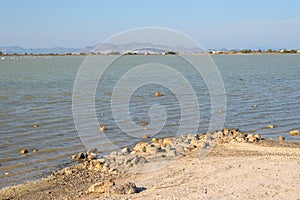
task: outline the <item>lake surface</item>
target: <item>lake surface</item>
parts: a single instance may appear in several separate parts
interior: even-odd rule
[[[71,155],[86,150],[78,134],[73,120],[72,103],[72,97],[74,81],[78,70],[85,58],[80,56],[58,56],[56,57],[5,57],[5,60],[0,60],[0,103],[1,107],[0,116],[0,188],[47,176],[51,172],[75,162],[70,159]],[[238,128],[243,132],[259,133],[269,138],[278,139],[279,135],[283,135],[287,140],[300,141],[300,136],[289,136],[289,131],[300,128],[300,55],[216,55],[212,57],[221,74],[225,88],[227,105],[225,110],[220,109],[220,116],[225,114],[225,127]],[[115,85],[126,72],[143,63],[156,62],[171,66],[184,76],[194,90],[199,102],[199,117],[186,114],[184,123],[188,125],[198,117],[200,121],[197,133],[203,133],[207,131],[212,113],[210,95],[203,78],[185,61],[179,57],[173,56],[124,56],[111,64],[104,73],[97,86],[95,98],[95,107],[97,120],[109,128],[106,134],[96,130],[94,135],[105,135],[115,146],[120,147],[131,145],[140,140],[147,132],[143,127],[137,126],[131,129],[129,134],[124,132],[115,121],[111,108],[111,99],[113,95]],[[159,105],[163,106],[167,115],[164,125],[154,137],[160,137],[175,136],[178,130],[182,119],[180,97],[170,89],[163,86],[155,83],[140,86],[129,98],[129,109],[131,120],[138,125],[143,121],[149,122],[149,130],[156,128],[150,126],[161,121],[149,118],[149,109]],[[174,80],[172,76],[165,76],[164,79],[172,82],[172,87],[184,90],[184,84]],[[108,150],[114,149],[104,140],[97,143]],[[115,107],[122,114],[127,105],[120,104]],[[25,155],[20,155],[19,150],[26,147],[30,152]],[[157,98],[153,95],[159,90],[165,96]],[[193,103],[192,96],[184,103],[188,105]],[[119,95],[120,101],[128,98],[125,92],[123,97]],[[265,128],[270,124],[275,125],[274,129]],[[86,119],[86,126],[90,126],[89,119]],[[34,128],[33,124],[39,124],[39,128]],[[99,68],[106,67],[99,64]],[[38,152],[31,152],[36,148]],[[124,124],[127,119],[124,115]],[[137,79],[132,81],[142,81]]]

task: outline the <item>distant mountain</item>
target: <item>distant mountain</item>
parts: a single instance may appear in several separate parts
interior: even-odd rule
[[[4,54],[26,54],[24,53],[31,54],[52,54],[50,53],[56,54],[60,54],[71,53],[80,52],[81,49],[77,48],[66,48],[62,47],[46,48],[32,48],[28,49],[17,46],[3,46],[5,47],[0,47],[0,51]]]
[[[142,43],[136,42],[129,42],[131,43],[119,44],[105,43],[101,43],[96,46],[89,46],[82,49],[76,48],[66,48],[62,47],[46,48],[30,48],[28,49],[17,46],[8,46],[0,47],[0,51],[4,54],[26,54],[24,53],[31,54],[57,54],[76,53],[74,54],[83,53],[91,53],[89,52],[97,53],[101,53],[103,54],[115,52],[122,53],[130,52],[145,53],[161,53],[169,51],[184,53],[199,53],[204,51],[197,47],[188,48],[182,45],[177,46],[173,47],[164,45],[157,44],[153,44],[149,42]]]
[[[121,53],[128,52],[136,52],[141,51],[145,52],[148,50],[153,53],[160,53],[168,51],[171,51],[183,53],[198,53],[203,52],[203,50],[197,47],[193,47],[189,48],[186,47],[181,45],[173,47],[164,45],[157,44],[153,44],[149,42],[142,43],[136,42],[131,42],[129,43],[121,44],[101,43],[98,45],[94,47],[89,48],[90,52],[99,53],[104,53],[117,52]]]

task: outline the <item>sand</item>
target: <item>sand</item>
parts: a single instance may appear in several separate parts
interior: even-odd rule
[[[196,149],[179,158],[166,160],[159,160],[148,163],[144,165],[136,171],[123,173],[101,173],[82,169],[82,165],[74,166],[70,168],[72,172],[67,175],[59,171],[56,175],[45,179],[16,186],[5,188],[0,191],[0,199],[144,199],[142,200],[151,199],[300,199],[300,144],[290,142],[266,140],[259,143],[228,143],[216,145],[208,155],[203,156],[199,156],[200,149]],[[87,193],[88,188],[93,184],[108,179],[113,180],[119,184],[131,182],[135,183],[140,192],[128,195],[114,194],[107,194]],[[165,161],[170,163],[159,169],[148,172],[143,172],[143,169],[151,167],[159,166]]]

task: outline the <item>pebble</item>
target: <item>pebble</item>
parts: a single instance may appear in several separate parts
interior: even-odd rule
[[[130,153],[130,149],[127,147],[124,148],[120,151],[125,154],[129,154]]]
[[[203,142],[201,146],[201,148],[205,148],[209,147],[209,143],[207,142]]]
[[[39,150],[37,149],[33,149],[32,152],[37,152]]]
[[[272,129],[276,126],[273,125],[269,125],[266,127]]]
[[[290,135],[294,136],[299,135],[300,135],[300,131],[298,130],[292,130],[291,132],[290,130]]]
[[[285,137],[283,136],[279,136],[279,140],[281,141],[285,140]]]
[[[141,142],[137,143],[133,149],[134,151],[139,152],[146,152],[146,148],[148,145],[148,143],[144,142]]]
[[[262,138],[260,134],[255,134],[254,137],[260,140]]]
[[[107,129],[108,128],[104,125],[101,125],[99,128],[100,131],[105,132]]]
[[[33,127],[35,128],[39,128],[39,125],[38,124],[34,124]]]
[[[91,154],[87,156],[88,161],[89,160],[93,160],[97,158],[97,155],[93,153],[91,153]]]
[[[165,146],[171,144],[171,142],[175,139],[171,138],[167,138],[163,139],[163,145]]]
[[[159,92],[156,92],[155,95],[156,97],[160,97],[164,95],[163,94]]]
[[[27,154],[28,152],[28,150],[24,148],[20,150],[20,154]]]
[[[148,124],[148,122],[144,121],[142,121],[141,124],[141,126],[147,126]]]

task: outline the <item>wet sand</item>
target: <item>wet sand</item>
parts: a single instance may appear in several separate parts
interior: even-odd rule
[[[136,165],[121,164],[114,168],[105,168],[105,165],[97,164],[97,161],[88,161],[59,171],[44,179],[15,186],[5,188],[0,191],[0,199],[262,199],[299,199],[300,171],[300,144],[286,141],[262,140],[254,142],[228,142],[218,143],[204,155],[201,154],[205,148],[195,145],[193,149],[184,150],[182,156],[152,156],[155,155],[164,155],[159,152],[152,153],[136,150],[134,153],[135,158],[147,158],[147,162],[136,162]],[[96,183],[100,183],[107,180],[112,181],[117,185],[121,185],[130,182],[135,184],[138,193],[128,194],[129,192],[122,193],[109,190],[102,192],[89,192],[89,188]],[[108,158],[118,161],[118,155],[112,155]],[[128,157],[133,155],[128,152]]]

